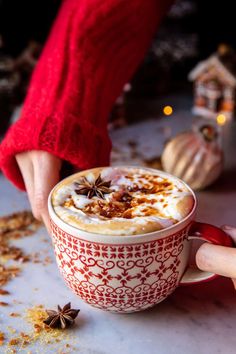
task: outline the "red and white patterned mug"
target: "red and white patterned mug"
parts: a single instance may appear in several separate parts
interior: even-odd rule
[[[127,236],[113,236],[90,233],[78,229],[66,223],[59,218],[54,211],[51,200],[53,189],[50,195],[48,204],[51,223],[51,231],[57,263],[61,273],[66,283],[72,291],[89,304],[104,310],[121,313],[135,312],[146,309],[162,301],[176,289],[179,284],[191,284],[216,278],[214,274],[195,270],[188,267],[190,248],[190,239],[197,238],[218,245],[229,246],[233,244],[231,238],[219,228],[208,224],[196,222],[194,220],[197,203],[194,192],[189,188],[194,198],[195,204],[190,214],[178,223],[168,228],[147,234]]]

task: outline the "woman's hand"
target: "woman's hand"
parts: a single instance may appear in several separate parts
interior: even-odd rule
[[[236,248],[231,248],[215,245],[210,244],[208,243],[204,243],[197,252],[196,257],[197,266],[203,271],[207,271],[227,277],[230,277],[232,280],[236,290]],[[222,229],[230,236],[231,236],[236,244],[236,228],[228,226],[223,226]]]
[[[49,218],[48,214],[47,203],[47,199],[50,191],[59,180],[60,175],[60,171],[62,163],[60,159],[51,154],[44,151],[30,151],[22,153],[16,155],[16,159],[23,177],[26,189],[31,206],[33,214],[36,219],[43,221],[49,232],[50,232]]]

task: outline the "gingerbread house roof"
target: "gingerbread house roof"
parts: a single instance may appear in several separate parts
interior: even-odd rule
[[[200,77],[202,75],[207,72],[207,70],[213,67],[216,71],[221,77],[225,83],[230,85],[231,86],[235,87],[236,85],[236,56],[234,53],[230,52],[223,55],[221,55],[217,53],[212,55],[207,59],[198,63],[194,69],[189,73],[188,77],[190,81],[194,81]]]

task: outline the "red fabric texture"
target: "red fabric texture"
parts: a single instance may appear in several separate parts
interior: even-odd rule
[[[20,189],[25,189],[24,182],[15,159],[17,153],[33,150],[43,150],[49,152],[70,163],[77,168],[84,169],[109,164],[109,156],[111,145],[107,131],[107,119],[116,98],[120,94],[124,84],[129,80],[143,58],[158,25],[172,1],[159,0],[64,0],[59,11],[44,49],[33,74],[21,115],[18,121],[10,128],[0,146],[0,166],[5,175]]]

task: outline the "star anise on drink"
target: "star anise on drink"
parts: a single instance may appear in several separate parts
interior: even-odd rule
[[[46,310],[47,313],[49,317],[45,320],[43,322],[47,325],[52,328],[59,328],[64,329],[74,323],[74,320],[77,316],[80,310],[78,309],[71,309],[71,304],[69,301],[62,309],[58,304],[58,311],[52,310]]]
[[[91,182],[85,177],[84,176],[79,179],[78,182],[75,182],[76,187],[75,191],[77,194],[86,195],[90,200],[93,196],[97,196],[98,198],[105,199],[103,194],[107,194],[112,192],[112,189],[110,189],[111,183],[111,181],[106,181],[102,180],[101,175],[99,175],[94,182]]]

